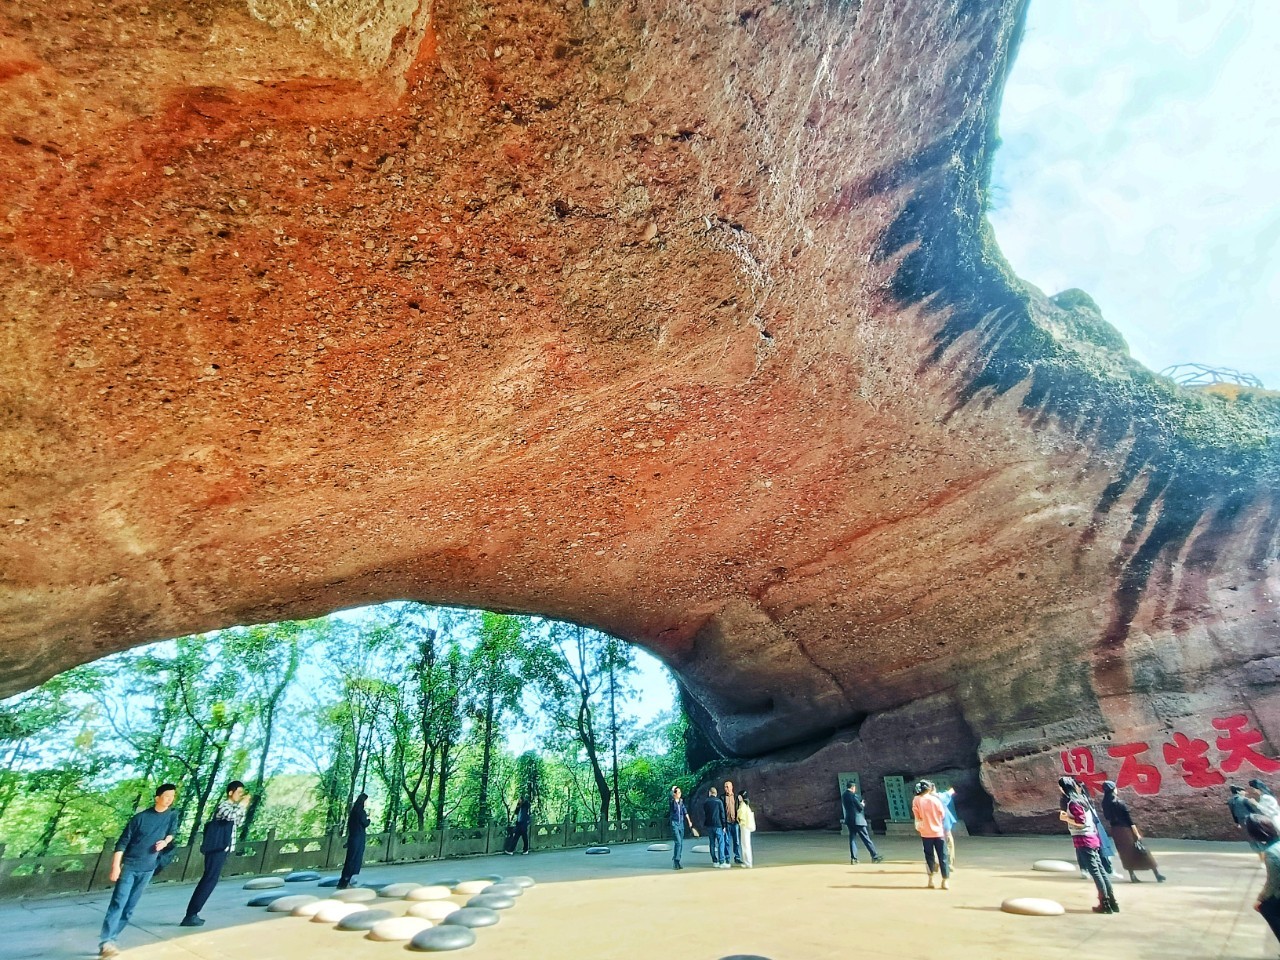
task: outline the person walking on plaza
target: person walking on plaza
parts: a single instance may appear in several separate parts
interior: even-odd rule
[[[856,782],[850,779],[842,796],[843,820],[849,832],[849,841],[850,863],[855,864],[859,862],[856,841],[860,839],[875,864],[884,860],[879,854],[871,838],[865,813],[865,803],[858,794]]]
[[[234,848],[235,835],[244,821],[250,799],[241,781],[237,780],[228,784],[224,799],[220,801],[213,816],[204,827],[200,850],[204,858],[203,872],[186,908],[186,912],[180,926],[191,927],[204,925],[205,920],[198,915],[216,886],[228,855]]]
[[[1244,788],[1237,785],[1229,785],[1230,795],[1227,804],[1236,825],[1243,830],[1248,816],[1252,814],[1262,814],[1261,807],[1246,795]]]
[[[128,821],[114,848],[109,874],[110,881],[115,884],[100,933],[99,944],[99,958],[116,957],[120,952],[116,944],[117,937],[128,923],[157,866],[159,851],[169,843],[177,833],[178,821],[176,811],[171,810],[176,794],[176,785],[165,782],[156,789],[153,806],[137,813]]]
[[[1262,816],[1272,819],[1280,829],[1280,804],[1271,790],[1261,779],[1256,778],[1249,780],[1247,795],[1257,805]]]
[[[1111,885],[1109,875],[1104,871],[1100,855],[1101,846],[1097,817],[1073,778],[1063,776],[1058,782],[1061,791],[1066,800],[1066,809],[1058,814],[1067,825],[1072,838],[1079,867],[1094,881],[1098,894],[1098,905],[1092,908],[1095,913],[1111,914],[1120,912]]]
[[[945,791],[937,792],[935,787],[935,793],[944,806],[945,815],[944,824],[944,844],[946,848],[949,867],[953,873],[956,868],[954,829],[959,821],[955,812],[954,803],[955,791],[954,787],[949,787]]]
[[[734,786],[731,781],[725,780],[723,786],[724,791],[722,799],[725,807],[726,831],[721,860],[729,864],[731,855],[733,863],[742,864],[740,832],[737,807],[738,799],[734,791]]]
[[[1123,867],[1128,872],[1131,882],[1141,882],[1135,872],[1139,870],[1151,870],[1159,883],[1168,879],[1160,873],[1155,859],[1146,846],[1138,829],[1134,823],[1128,806],[1116,796],[1117,787],[1115,781],[1106,781],[1103,785],[1102,811],[1111,828],[1111,834]]]
[[[1261,814],[1251,814],[1245,820],[1244,829],[1251,842],[1259,848],[1266,872],[1265,881],[1254,907],[1265,919],[1275,936],[1280,940],[1280,831],[1273,820]]]
[[[934,873],[940,868],[942,880],[940,889],[949,890],[950,867],[945,846],[945,806],[937,795],[933,782],[922,780],[916,783],[912,809],[916,830],[921,837],[928,876],[928,888],[935,888]]]
[[[346,854],[337,889],[345,889],[351,886],[355,878],[361,870],[370,819],[365,808],[367,794],[361,792],[352,806],[348,817]]]
[[[511,849],[504,851],[509,855],[514,855],[516,843],[522,840],[523,844],[522,856],[530,852],[531,803],[527,797],[520,797],[515,809],[514,831],[511,841]]]
[[[745,868],[753,868],[752,835],[756,829],[756,823],[754,814],[748,794],[745,790],[738,798],[737,811],[740,836],[742,863]]]
[[[721,859],[721,852],[725,842],[725,808],[719,798],[715,787],[710,787],[707,798],[703,801],[703,811],[704,829],[707,834],[712,865],[716,868],[729,868],[729,863]]]
[[[669,817],[673,838],[673,869],[678,870],[682,869],[682,855],[686,826],[695,838],[698,834],[698,830],[694,829],[692,821],[682,797],[682,789],[677,785],[673,785],[670,792]]]

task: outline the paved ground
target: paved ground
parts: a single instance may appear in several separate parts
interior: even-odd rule
[[[1093,885],[1074,876],[1031,872],[1036,858],[1072,858],[1068,837],[961,839],[952,891],[927,890],[918,841],[883,840],[884,864],[842,864],[845,840],[834,834],[756,835],[756,869],[710,870],[703,855],[686,853],[686,870],[672,872],[668,854],[647,852],[645,843],[616,847],[609,856],[587,856],[580,850],[367,869],[361,880],[373,883],[524,873],[539,881],[496,926],[479,932],[478,943],[457,956],[471,960],[638,960],[716,960],[741,952],[779,960],[850,960],[1055,958],[1137,959],[1277,958],[1280,948],[1251,906],[1263,874],[1258,859],[1243,844],[1152,841],[1168,884],[1118,882],[1120,916],[1093,915]],[[247,907],[241,879],[222,882],[204,912],[209,924],[196,930],[177,927],[191,886],[150,888],[120,943],[126,960],[340,960],[410,957],[402,944],[369,942],[364,935]],[[0,903],[0,960],[91,958],[107,895]],[[1042,896],[1059,900],[1069,912],[1057,918],[1026,918],[1003,914],[998,905],[1009,896]],[[290,884],[285,892],[317,892],[312,884]]]

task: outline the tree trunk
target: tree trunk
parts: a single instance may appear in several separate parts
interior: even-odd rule
[[[252,790],[252,797],[240,833],[241,841],[247,840],[249,833],[258,811],[265,798],[265,771],[274,733],[274,722],[279,696],[284,691],[281,687],[270,700],[264,719],[264,741]]]
[[[611,650],[609,667],[610,707],[610,730],[612,753],[612,769],[613,791],[616,819],[620,821],[622,817],[620,802],[618,759],[618,747],[616,701],[616,673],[614,661]]]
[[[478,826],[483,827],[489,824],[489,783],[494,733],[495,691],[491,688],[488,692],[486,704],[485,721],[483,736],[481,778],[480,783],[478,819]]]

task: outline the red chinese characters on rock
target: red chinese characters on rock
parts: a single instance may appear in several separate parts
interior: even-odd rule
[[[1221,771],[1232,774],[1247,765],[1263,773],[1280,773],[1280,760],[1267,757],[1253,749],[1265,739],[1260,732],[1248,728],[1248,716],[1241,714],[1222,718],[1213,718],[1211,724],[1223,734],[1214,742],[1221,755]],[[1177,771],[1186,785],[1198,789],[1219,786],[1227,782],[1223,772],[1214,769],[1208,755],[1208,741],[1189,737],[1181,732],[1175,732],[1171,743],[1163,743],[1161,751],[1166,766]],[[1158,767],[1144,760],[1144,754],[1152,748],[1146,741],[1107,746],[1109,757],[1121,761],[1115,780],[1118,788],[1131,787],[1140,795],[1154,795],[1160,792],[1163,775]],[[1060,755],[1063,772],[1083,783],[1092,791],[1098,791],[1109,776],[1099,768],[1092,750],[1086,746],[1062,751]]]
[[[1251,748],[1263,740],[1262,734],[1256,731],[1246,729],[1248,721],[1246,715],[1240,714],[1229,717],[1212,719],[1213,728],[1226,732],[1224,736],[1217,738],[1216,743],[1217,748],[1227,755],[1222,761],[1221,765],[1223,772],[1232,773],[1239,769],[1242,764],[1247,763],[1263,773],[1274,773],[1280,770],[1280,761],[1264,757]]]
[[[1148,763],[1140,762],[1139,757],[1149,749],[1148,743],[1144,742],[1133,743],[1108,747],[1108,752],[1111,757],[1121,760],[1121,766],[1116,778],[1117,789],[1132,786],[1137,794],[1144,795],[1154,795],[1159,793],[1162,781],[1162,776],[1158,768]]]
[[[1204,788],[1225,784],[1225,777],[1219,772],[1212,769],[1210,761],[1205,755],[1209,747],[1208,743],[1204,740],[1188,738],[1185,734],[1179,732],[1174,734],[1174,742],[1163,746],[1164,759],[1170,767],[1180,766],[1183,779],[1186,784],[1194,788]]]
[[[1080,747],[1062,751],[1061,758],[1064,772],[1078,781],[1085,784],[1088,789],[1095,792],[1100,791],[1102,783],[1107,779],[1105,773],[1097,770],[1095,757],[1091,749],[1086,747]]]

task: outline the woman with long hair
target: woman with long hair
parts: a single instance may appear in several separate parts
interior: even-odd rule
[[[1157,882],[1164,882],[1167,878],[1159,872],[1157,862],[1144,843],[1144,839],[1133,821],[1128,805],[1118,798],[1116,793],[1117,787],[1115,782],[1109,780],[1103,783],[1102,811],[1111,828],[1111,834],[1124,869],[1128,871],[1131,882],[1141,882],[1135,872],[1139,870],[1152,870]]]

